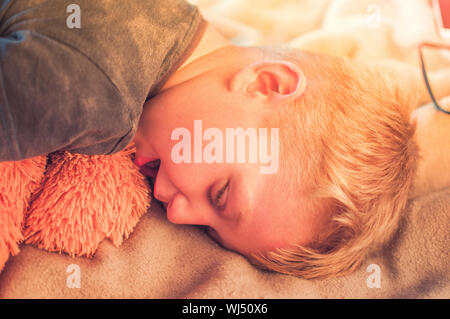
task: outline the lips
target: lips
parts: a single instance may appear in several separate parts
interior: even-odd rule
[[[134,162],[139,168],[139,170],[143,175],[148,176],[154,178],[156,177],[159,169],[160,164],[160,160],[154,157],[137,157],[134,161]]]
[[[144,175],[149,177],[156,178],[158,172],[159,166],[159,165],[155,167],[150,167],[146,165],[140,167],[139,171]]]
[[[158,159],[159,158],[155,157],[137,156],[135,160],[134,161],[135,164],[140,167],[146,164],[146,163],[158,160]]]

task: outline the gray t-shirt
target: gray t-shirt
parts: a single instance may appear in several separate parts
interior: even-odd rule
[[[124,148],[134,137],[145,100],[156,94],[158,90],[194,48],[204,30],[205,23],[196,7],[181,0],[81,0],[74,1],[54,0],[0,0],[0,161],[19,160],[59,150],[69,150],[76,153],[89,154],[112,154]],[[68,6],[74,3],[78,5],[79,10]]]

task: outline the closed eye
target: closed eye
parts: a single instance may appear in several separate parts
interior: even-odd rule
[[[214,187],[210,188],[208,192],[208,199],[210,203],[215,209],[222,210],[225,208],[227,200],[227,192],[230,181],[229,183],[229,179],[219,190],[217,190],[213,198],[213,191]]]

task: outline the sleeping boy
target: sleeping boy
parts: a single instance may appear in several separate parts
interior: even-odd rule
[[[1,99],[0,160],[18,160],[59,150],[95,155],[116,153],[133,141],[136,146],[135,164],[154,181],[154,196],[166,206],[168,220],[174,223],[206,226],[209,234],[223,246],[247,256],[253,263],[279,272],[311,278],[342,274],[356,269],[369,251],[387,239],[396,228],[408,198],[417,192],[418,144],[415,137],[415,122],[420,123],[420,116],[410,119],[413,107],[427,101],[427,95],[418,73],[409,68],[388,68],[395,76],[387,76],[375,68],[352,65],[348,60],[285,48],[265,47],[241,47],[231,44],[203,19],[196,8],[181,1],[78,1],[80,23],[78,28],[67,22],[66,4],[56,0],[26,0],[22,1],[3,1],[1,5],[1,60],[2,84]],[[244,137],[244,153],[237,142],[231,148],[226,132],[257,132],[257,145],[250,133]],[[409,82],[403,90],[395,82],[397,74]],[[443,86],[435,94],[439,97],[449,95],[449,87]],[[198,145],[196,134],[206,141],[204,149]],[[260,169],[276,162],[270,171]],[[450,146],[443,140],[441,148]],[[418,93],[418,102],[411,93]]]
[[[231,45],[209,26],[190,60],[171,77],[157,95],[145,104],[135,139],[136,149],[135,163],[154,181],[154,196],[166,206],[168,221],[179,224],[204,225],[210,235],[223,246],[243,254],[256,264],[279,272],[311,278],[347,273],[357,268],[368,252],[387,239],[396,228],[408,198],[419,194],[419,188],[413,189],[417,170],[418,146],[414,135],[416,120],[420,126],[433,109],[421,110],[422,116],[409,119],[414,108],[427,102],[429,98],[418,69],[391,62],[373,67],[356,66],[341,58],[317,55],[286,48],[250,48]],[[251,161],[251,135],[247,136],[246,162],[224,161],[223,153],[216,161],[190,160],[195,147],[198,119],[205,133],[207,127],[222,132],[224,137],[231,128],[279,128],[280,139],[279,170],[273,174],[260,173],[264,163]],[[422,167],[439,157],[443,164],[450,162],[450,156],[437,153],[425,143],[427,157],[422,159]],[[442,113],[438,119],[424,124],[449,132],[450,117]],[[188,129],[191,146],[181,150],[177,147],[182,139],[176,132],[182,128]],[[433,83],[448,83],[450,72],[432,74]],[[433,176],[450,186],[450,178],[442,175],[442,167],[437,168]],[[439,97],[450,95],[450,86],[443,85],[434,92]],[[184,152],[188,152],[187,161],[175,160],[177,156]],[[441,141],[435,148],[450,148],[448,141]],[[241,150],[233,143],[236,154]],[[218,146],[216,152],[224,152]]]

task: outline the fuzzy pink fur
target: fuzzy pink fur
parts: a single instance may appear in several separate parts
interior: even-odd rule
[[[112,155],[97,155],[93,156],[77,154],[64,151],[49,154],[51,162],[45,169],[47,157],[41,156],[21,161],[0,163],[0,247],[0,271],[10,254],[15,255],[20,251],[18,245],[24,238],[27,243],[49,251],[64,252],[72,256],[92,256],[102,240],[108,237],[117,247],[130,234],[142,215],[149,209],[151,199],[150,188],[145,178],[131,160],[136,150],[132,142],[124,150]]]
[[[0,271],[1,271],[10,254],[15,255],[20,251],[18,245],[23,239],[22,228],[25,214],[28,209],[31,196],[40,186],[40,183],[44,176],[46,163],[46,156],[38,156],[36,157],[20,161],[1,162],[0,165],[0,258]]]

